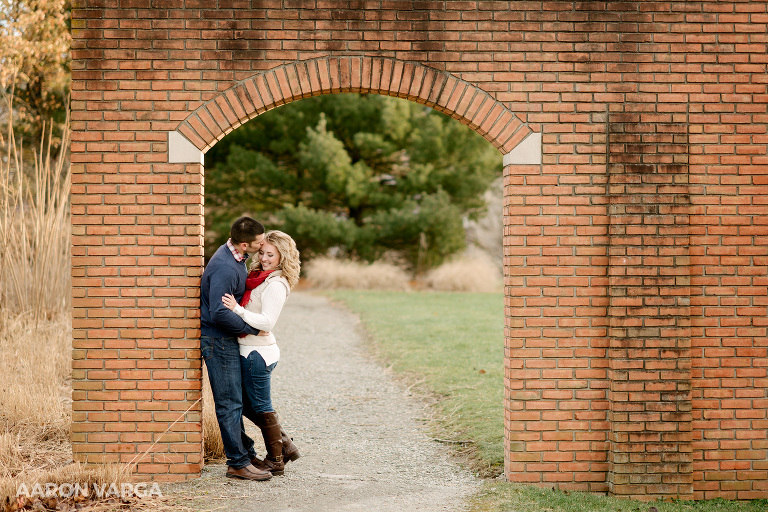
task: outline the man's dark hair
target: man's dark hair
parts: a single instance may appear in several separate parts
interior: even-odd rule
[[[250,217],[244,216],[237,219],[232,225],[230,233],[230,237],[233,244],[248,243],[252,242],[261,234],[265,233],[265,228],[261,223]]]

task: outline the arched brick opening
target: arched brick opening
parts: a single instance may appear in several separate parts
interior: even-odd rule
[[[168,132],[168,162],[185,164],[187,172],[204,175],[203,155],[226,135],[244,123],[271,109],[312,96],[345,93],[371,93],[398,97],[425,105],[445,113],[477,132],[502,153],[507,193],[513,183],[524,184],[526,174],[541,175],[541,134],[534,132],[503,104],[481,89],[448,73],[416,63],[387,58],[359,56],[334,58],[327,57],[285,64],[247,78],[207,100],[180,122],[176,130]],[[510,446],[509,436],[524,435],[538,427],[526,420],[511,423],[507,417],[506,446]],[[507,233],[520,231],[526,222],[510,217]],[[524,245],[505,237],[509,247],[505,254],[514,255]],[[518,471],[510,464],[510,475],[517,475],[519,480],[528,481],[530,471]],[[507,388],[507,400],[517,400],[520,394],[514,384]],[[515,263],[509,257],[504,263],[509,271]],[[515,323],[508,318],[507,331],[515,329]],[[506,208],[516,208],[508,196]],[[513,294],[514,286],[507,286],[507,294]],[[522,383],[523,376],[509,379]],[[506,350],[517,348],[513,343]],[[603,480],[605,471],[599,468]],[[557,398],[544,397],[545,401]]]
[[[186,214],[169,219],[170,224],[194,225],[194,237],[176,237],[178,242],[199,244],[197,253],[202,254],[203,211],[204,181],[203,154],[228,133],[249,120],[273,108],[311,96],[351,92],[371,93],[395,96],[426,105],[449,115],[480,134],[502,153],[505,173],[514,168],[539,168],[541,161],[541,137],[505,106],[483,90],[448,73],[416,63],[387,58],[353,57],[321,58],[286,64],[248,77],[204,102],[167,134],[167,166],[157,161],[154,166],[177,176],[170,179],[177,185],[153,186],[152,191],[184,192],[184,199],[166,211]],[[75,390],[75,458],[87,462],[128,462],[136,465],[136,473],[169,480],[198,475],[202,467],[201,406],[198,393],[183,390],[199,389],[200,360],[186,358],[197,341],[194,331],[172,329],[173,319],[167,331],[93,329],[84,336],[105,337],[101,346],[75,340],[74,364],[76,376],[85,373],[90,381],[104,378],[104,387],[118,393]],[[196,308],[188,298],[196,298],[202,267],[174,280],[152,279],[149,274],[159,275],[157,270],[137,269],[135,276],[146,276],[140,283],[146,286],[176,285],[185,288],[183,293],[169,289],[166,296],[178,297],[186,318],[197,319]],[[139,312],[121,308],[119,315],[159,316],[145,308],[165,304],[156,289],[151,292],[136,291],[141,304]],[[137,250],[135,254],[146,253],[146,258],[138,257],[138,266],[173,264],[170,259],[148,255],[179,254],[175,249],[155,250]],[[147,359],[146,364],[108,360],[124,355]],[[127,301],[110,297],[107,290],[104,303],[111,306]],[[105,358],[104,370],[100,370],[86,360]],[[149,336],[163,333],[170,340],[150,340]],[[126,381],[132,378],[139,380],[135,393],[129,391],[133,386]],[[81,307],[90,301],[79,300],[80,291],[75,290],[76,304]],[[129,258],[108,259],[109,264],[127,263]],[[135,350],[133,343],[119,339],[136,335]],[[137,431],[134,435],[122,433],[122,429],[131,430],[134,424]],[[149,413],[129,412],[143,407],[154,412]],[[110,403],[134,398],[135,403]],[[169,318],[179,317],[172,308],[168,313]],[[178,320],[176,325],[194,326],[188,322]],[[167,276],[182,274],[169,268]],[[100,406],[86,402],[103,399]],[[111,351],[121,346],[121,355]],[[169,357],[169,363],[158,361],[164,357]],[[159,379],[153,384],[143,379]],[[78,326],[90,324],[83,320]]]

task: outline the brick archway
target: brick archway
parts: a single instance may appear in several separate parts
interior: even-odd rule
[[[451,116],[478,132],[505,155],[509,154],[520,142],[533,133],[513,112],[487,92],[448,73],[413,62],[405,62],[390,58],[359,56],[346,56],[335,58],[328,57],[286,64],[257,74],[244,80],[205,102],[181,122],[176,131],[178,135],[169,137],[169,162],[200,162],[199,155],[177,137],[181,135],[200,151],[205,152],[224,136],[245,122],[270,109],[304,98],[317,95],[349,92],[372,93],[399,97],[427,105]],[[540,163],[540,152],[533,147],[533,154],[523,158],[508,158],[504,163]]]

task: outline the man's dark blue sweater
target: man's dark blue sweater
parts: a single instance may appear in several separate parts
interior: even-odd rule
[[[232,294],[239,302],[244,294],[247,275],[245,261],[238,262],[225,243],[218,249],[205,268],[201,282],[201,335],[214,338],[235,337],[242,333],[253,334],[258,334],[259,330],[252,327],[245,323],[243,319],[223,305],[221,298],[227,293]]]

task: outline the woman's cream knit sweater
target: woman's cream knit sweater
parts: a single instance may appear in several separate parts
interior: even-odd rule
[[[250,353],[255,350],[260,354],[268,366],[278,361],[281,354],[276,343],[276,338],[272,332],[290,291],[290,287],[287,280],[283,277],[282,271],[278,270],[269,275],[267,279],[252,291],[249,303],[244,307],[237,305],[234,310],[247,324],[263,331],[269,331],[269,336],[261,336],[249,335],[238,339],[240,346],[240,355],[247,358]]]

